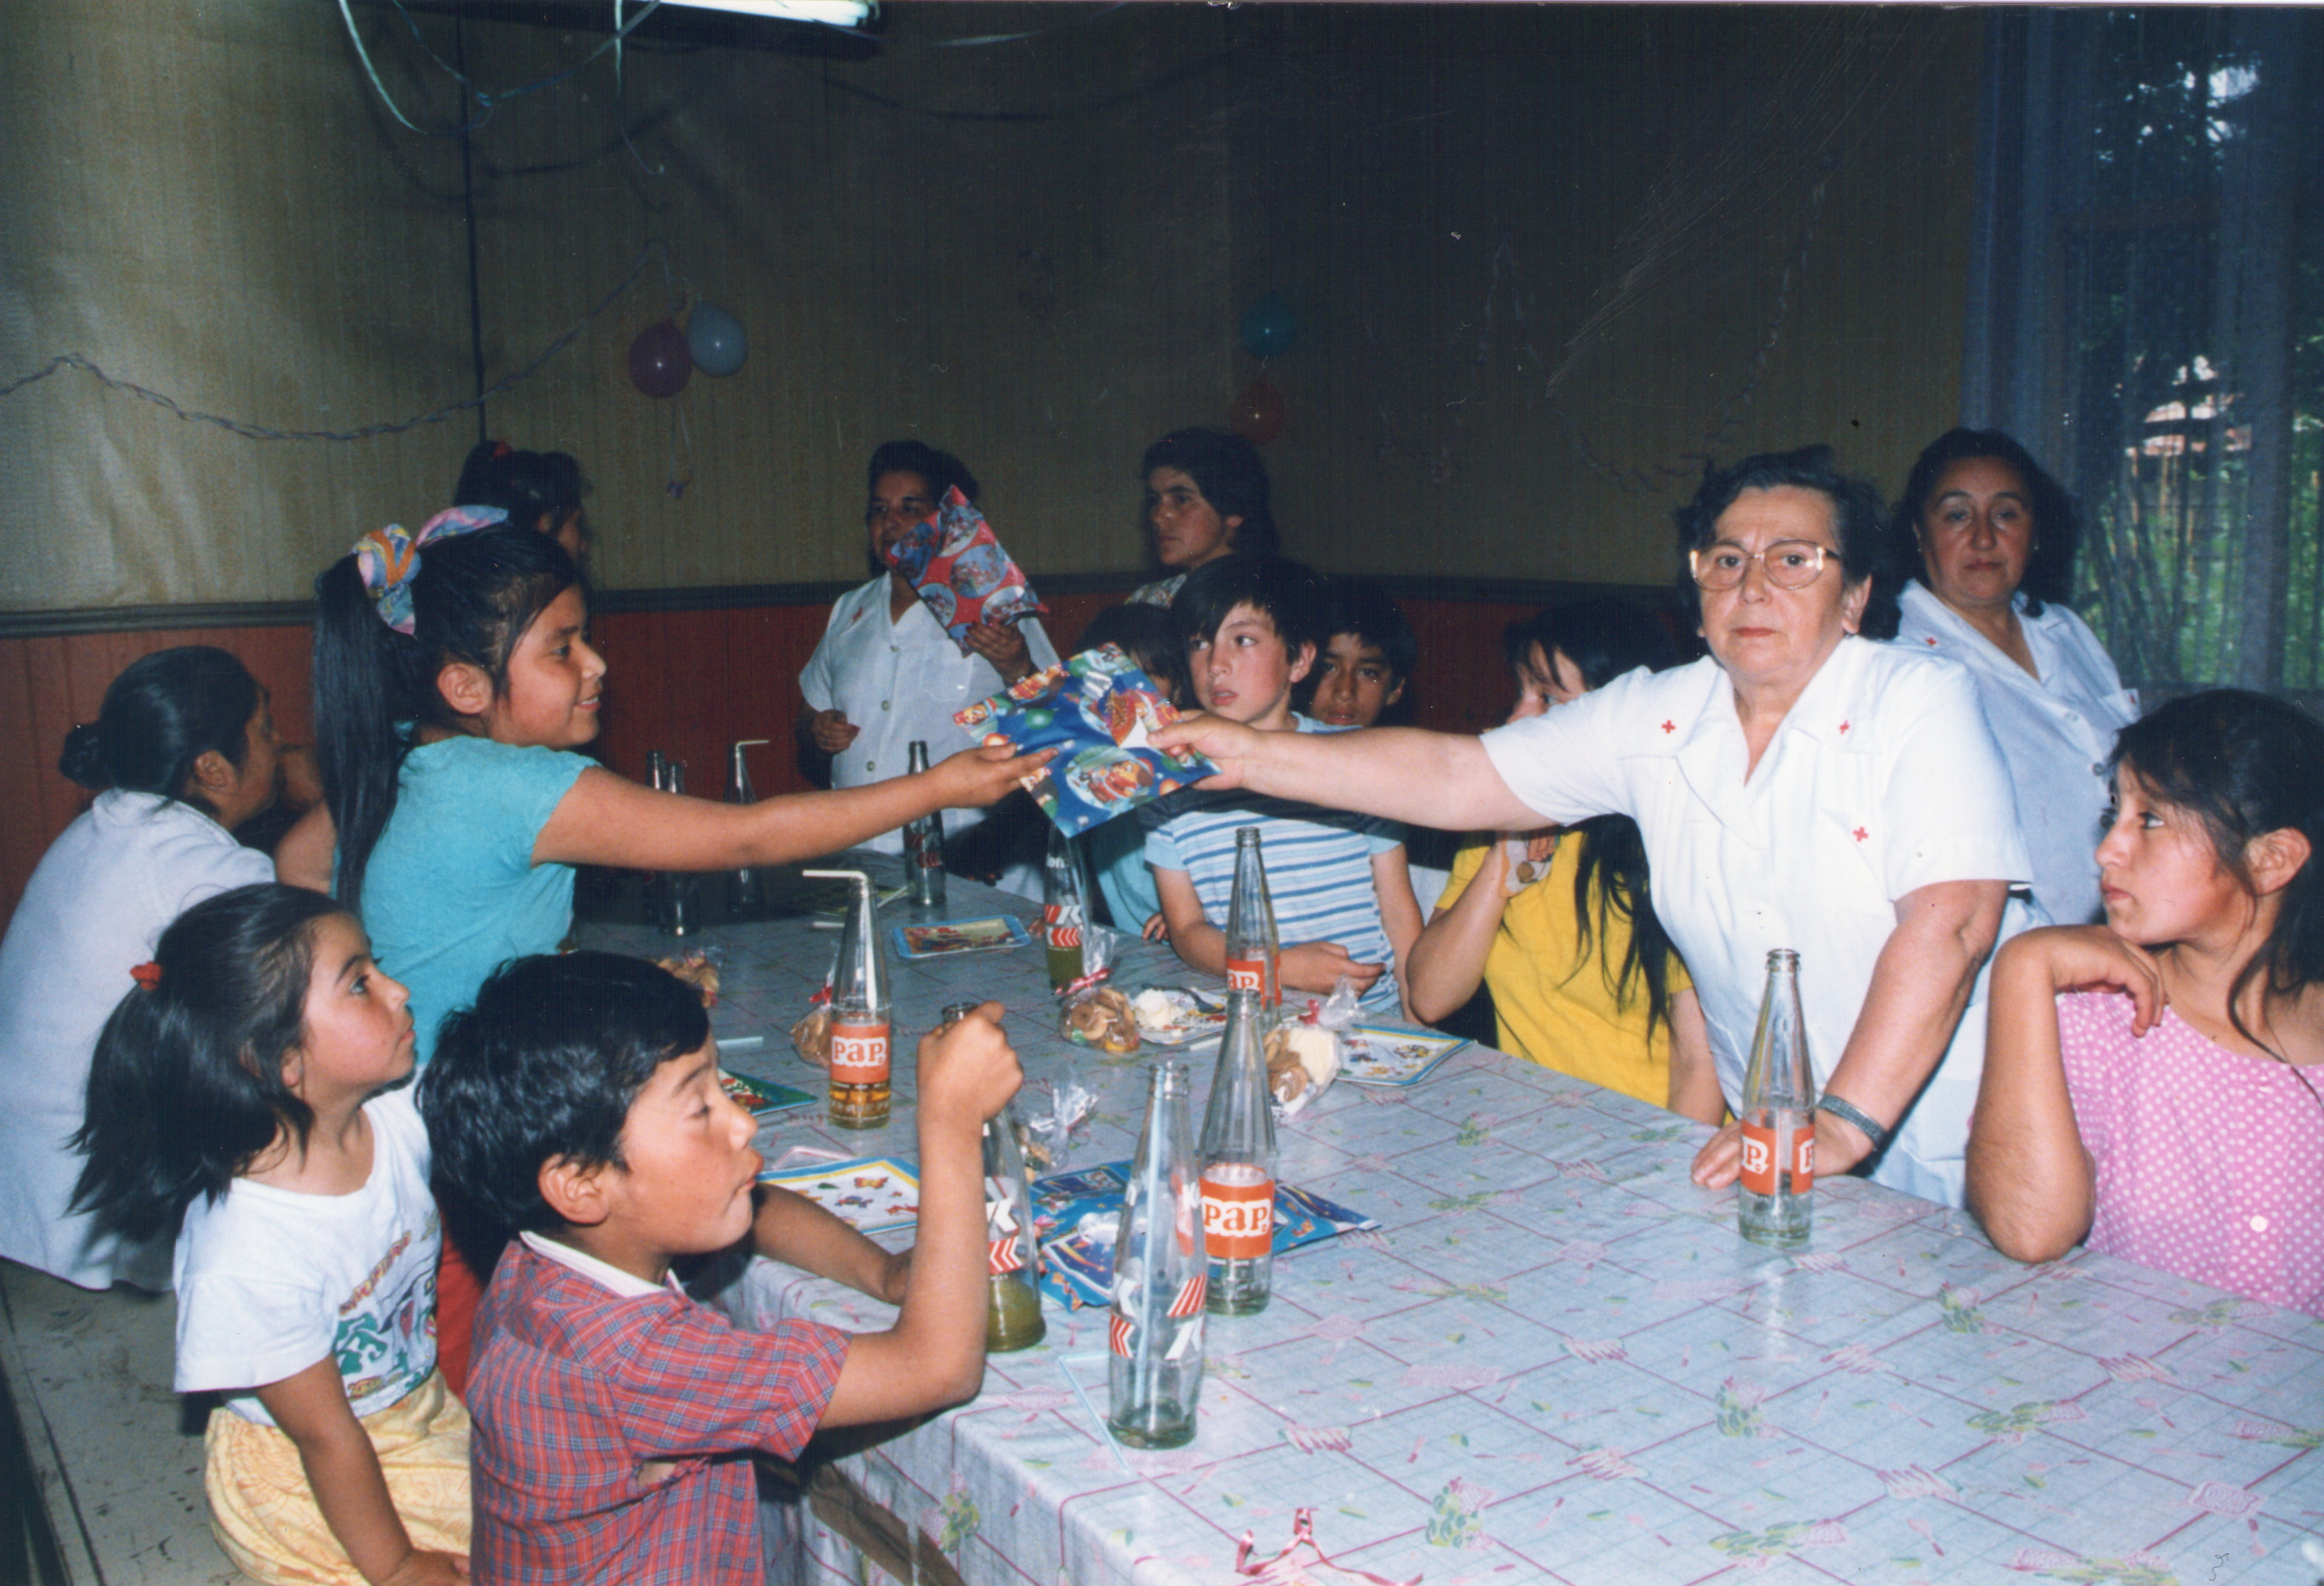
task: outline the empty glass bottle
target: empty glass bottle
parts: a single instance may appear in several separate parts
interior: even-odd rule
[[[698,877],[690,872],[661,871],[649,881],[650,893],[654,897],[656,921],[666,934],[679,938],[696,934],[701,926]],[[649,752],[649,773],[656,788],[677,796],[686,792],[686,762],[665,758],[659,752]]]
[[[1260,833],[1257,826],[1244,826],[1236,832],[1236,857],[1225,940],[1228,989],[1259,992],[1262,1014],[1270,1019],[1283,1000],[1279,977],[1279,946],[1265,873]]]
[[[1181,1447],[1194,1439],[1204,1360],[1205,1253],[1203,1214],[1191,1139],[1187,1065],[1166,1060],[1152,1072],[1148,1107],[1117,1235],[1109,1342],[1109,1432],[1120,1442],[1143,1450]]]
[[[831,979],[830,1075],[829,1120],[834,1127],[847,1129],[876,1129],[889,1122],[891,1099],[891,1014],[886,970],[877,933],[872,881],[865,872],[850,871],[807,871],[805,876],[850,881],[855,894],[844,921]]]
[[[729,873],[727,887],[729,916],[738,918],[759,912],[764,906],[763,876],[758,867],[744,865]],[[756,802],[755,791],[748,770],[745,753],[746,748],[766,744],[766,740],[740,740],[731,745],[726,801],[740,806]]]
[[[1775,949],[1767,954],[1768,974],[1745,1081],[1741,1109],[1741,1164],[1738,1185],[1738,1223],[1743,1238],[1780,1249],[1805,1245],[1812,1231],[1815,1093],[1797,983],[1798,954],[1790,949]]]
[[[1209,1255],[1208,1309],[1217,1314],[1244,1314],[1264,1310],[1271,1293],[1277,1145],[1267,1083],[1259,996],[1254,991],[1230,990],[1221,1049],[1198,1149],[1206,1248]]]
[[[938,810],[907,823],[902,830],[903,857],[910,904],[920,907],[940,906],[945,902],[945,873],[944,862],[942,811]],[[929,747],[924,741],[913,741],[908,748],[908,772],[914,775],[929,770]]]

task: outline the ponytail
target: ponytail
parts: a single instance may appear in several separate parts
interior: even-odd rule
[[[124,995],[97,1039],[88,1084],[86,1120],[70,1143],[88,1158],[73,1194],[72,1207],[90,1213],[97,1230],[141,1241],[173,1234],[196,1198],[217,1199],[254,1158],[286,1131],[303,1144],[314,1116],[281,1079],[283,1059],[301,1040],[315,922],[342,911],[319,892],[263,882],[222,893],[189,908],[161,936],[153,963],[123,973]]]
[[[249,725],[258,712],[261,688],[237,658],[211,645],[161,650],[130,664],[107,687],[97,723],[77,725],[66,737],[58,766],[63,775],[91,790],[120,789],[208,806],[188,793],[199,756],[215,751],[238,769],[247,755]]]
[[[423,543],[403,581],[409,592],[410,632],[407,637],[384,620],[355,553],[332,565],[317,580],[318,615],[312,674],[318,762],[339,844],[337,893],[351,908],[359,905],[370,856],[394,811],[401,763],[422,724],[465,732],[472,728],[454,716],[437,687],[437,677],[447,663],[475,664],[492,678],[496,694],[505,684],[509,658],[538,613],[580,576],[570,557],[552,538],[502,524]]]
[[[410,748],[409,729],[420,715],[415,682],[418,667],[415,641],[393,631],[376,613],[352,553],[327,569],[316,581],[318,610],[311,669],[318,770],[337,833],[339,858],[336,892],[352,907],[358,905],[368,857],[392,811],[402,756]]]

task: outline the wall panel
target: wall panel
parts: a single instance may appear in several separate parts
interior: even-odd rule
[[[650,748],[688,762],[690,791],[722,797],[728,747],[739,738],[767,737],[770,747],[749,752],[754,784],[761,797],[806,788],[794,752],[793,727],[802,705],[795,680],[823,634],[831,606],[827,598],[688,610],[608,612],[592,621],[608,658],[612,689],[595,755],[622,775],[641,779]],[[54,769],[62,737],[74,723],[95,719],[106,685],[133,659],[175,644],[210,643],[235,652],[271,694],[277,726],[286,742],[309,742],[313,729],[307,687],[311,632],[302,624],[0,639],[0,741],[32,746],[30,754],[0,756],[0,807],[12,817],[0,825],[0,918],[11,912],[42,853],[90,799]],[[1419,637],[1422,660],[1413,687],[1418,724],[1445,731],[1478,732],[1502,720],[1511,695],[1500,658],[1500,630],[1561,590],[1541,589],[1522,599],[1471,600],[1399,595]],[[1062,653],[1069,653],[1089,619],[1128,592],[1123,588],[1051,596],[1048,628]]]

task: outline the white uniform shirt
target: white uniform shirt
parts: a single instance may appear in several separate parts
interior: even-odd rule
[[[1901,596],[1903,617],[1897,641],[1958,661],[1969,669],[2015,787],[2019,813],[2034,871],[2034,895],[2052,922],[2084,924],[2096,919],[2101,904],[2095,855],[2110,796],[2106,763],[2118,733],[2139,715],[2136,692],[2124,688],[2116,667],[2088,625],[2070,611],[2051,603],[2039,616],[2026,614],[2023,595],[2017,600],[2018,621],[2040,675],[2036,679],[1923,586],[1908,581]]]
[[[242,846],[198,808],[144,793],[107,791],[56,839],[33,873],[0,947],[0,1102],[9,1124],[0,1134],[0,1254],[86,1287],[103,1288],[120,1279],[159,1292],[169,1285],[171,1244],[125,1245],[113,1239],[91,1240],[88,1218],[66,1212],[84,1159],[66,1143],[85,1120],[88,1083],[97,1037],[122,997],[134,988],[131,968],[151,960],[160,935],[186,908],[226,890],[275,879],[268,855]]]
[[[1924,885],[1960,880],[2025,881],[2030,874],[2003,762],[1962,669],[1895,647],[1848,639],[1810,682],[1746,782],[1747,748],[1728,676],[1711,659],[1658,675],[1638,669],[1572,703],[1485,734],[1493,767],[1517,797],[1549,821],[1567,823],[1606,812],[1631,815],[1644,833],[1656,912],[1691,969],[1729,1105],[1738,1101],[1772,948],[1796,949],[1811,1057],[1819,1086],[1843,1053],[1869,989],[1876,960],[1895,926],[1894,902]],[[1959,1205],[1967,1123],[1982,1064],[1983,979],[1950,1050],[1872,1176],[1893,1188]],[[2004,936],[2028,923],[2023,904],[2013,903]]]
[[[890,577],[884,574],[835,602],[825,633],[798,680],[806,699],[817,712],[837,706],[860,731],[853,744],[832,759],[835,788],[862,787],[908,774],[908,743],[926,741],[932,764],[981,741],[952,721],[953,712],[1001,692],[1007,685],[984,658],[965,654],[918,598],[899,622],[889,622]],[[1057,654],[1036,618],[1019,622],[1037,669],[1057,664]],[[944,812],[946,838],[955,837],[984,817],[982,809],[955,808]],[[890,831],[862,845],[885,853],[901,852],[901,831]]]

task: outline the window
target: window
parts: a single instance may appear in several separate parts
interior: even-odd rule
[[[2127,681],[2152,689],[2223,684],[2298,692],[2324,690],[2324,558],[2319,558],[2319,470],[2324,468],[2324,167],[2315,108],[2324,87],[2324,15],[2301,9],[1997,12],[1988,20],[1985,132],[1964,400],[1969,422],[2010,429],[2063,478],[2083,508],[2074,604],[2104,639]]]

